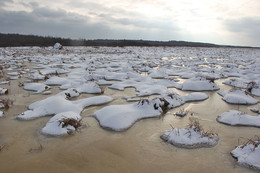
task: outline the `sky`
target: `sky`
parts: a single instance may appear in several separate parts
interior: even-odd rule
[[[161,41],[176,40],[213,43],[218,44],[248,46],[255,46],[260,47],[260,0],[140,0],[64,0],[60,1],[48,0],[0,0],[0,33],[13,33],[60,37],[76,39],[130,39],[157,40]]]

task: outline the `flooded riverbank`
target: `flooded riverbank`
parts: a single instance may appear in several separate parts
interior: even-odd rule
[[[113,98],[113,101],[104,105],[87,107],[81,112],[82,122],[86,127],[81,129],[73,135],[58,137],[52,137],[41,134],[41,130],[52,116],[48,116],[26,121],[20,121],[16,119],[16,116],[27,110],[28,105],[61,92],[58,86],[51,86],[52,95],[47,95],[35,94],[31,91],[27,91],[17,85],[21,82],[26,84],[27,78],[23,76],[16,80],[10,80],[10,84],[1,85],[1,87],[8,89],[8,95],[1,95],[1,98],[8,98],[13,100],[13,104],[9,109],[4,111],[4,117],[0,118],[0,145],[5,145],[0,154],[0,172],[93,172],[216,172],[221,172],[225,173],[232,172],[240,173],[245,172],[257,172],[254,170],[242,167],[236,164],[236,160],[229,154],[235,147],[255,135],[259,134],[259,128],[252,127],[230,126],[218,123],[216,120],[217,116],[224,112],[232,109],[237,110],[253,115],[258,115],[251,112],[249,108],[258,107],[259,109],[260,104],[250,106],[229,104],[223,101],[221,96],[215,91],[204,91],[210,97],[206,100],[197,102],[189,102],[179,107],[171,109],[164,115],[158,118],[143,119],[138,121],[130,128],[125,131],[117,132],[101,128],[97,120],[91,116],[95,112],[108,105],[131,104],[122,98],[125,96],[136,96],[138,93],[134,87],[127,88],[122,91],[109,88],[109,85],[101,85],[104,91],[101,95],[105,95]],[[189,118],[197,118],[205,130],[211,130],[218,134],[220,139],[217,145],[211,148],[189,149],[178,148],[166,143],[160,139],[160,135],[173,127],[182,128],[186,127],[189,123]],[[222,84],[228,78],[215,80],[215,82],[220,88],[220,90],[229,90],[233,87]],[[183,118],[173,115],[182,108],[189,113]],[[168,89],[174,91],[180,95],[186,95],[192,91],[182,91],[172,87]],[[74,100],[100,95],[100,94],[82,94]],[[105,53],[96,52],[93,56],[107,56],[105,51]],[[27,68],[32,69],[37,64],[31,65],[25,62]],[[79,51],[76,48],[73,55],[65,55],[71,57]],[[178,50],[168,50],[168,55]],[[154,94],[146,98],[152,98],[156,97]],[[167,55],[160,55],[164,57]],[[184,81],[187,79],[180,79]]]

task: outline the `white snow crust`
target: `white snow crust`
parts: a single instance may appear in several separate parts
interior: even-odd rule
[[[230,112],[225,112],[220,115],[217,117],[217,121],[225,124],[232,125],[238,125],[249,126],[260,127],[260,115],[256,116],[248,115],[243,113],[239,111],[233,110],[228,111]]]
[[[183,148],[194,148],[207,147],[211,147],[216,145],[219,139],[217,135],[213,135],[207,136],[203,135],[203,133],[199,131],[198,132],[194,126],[190,127],[192,128],[183,129],[185,128],[174,128],[171,130],[166,132],[162,135],[161,136],[162,139],[167,142],[174,145],[175,146]]]
[[[260,170],[260,141],[253,141],[253,143],[249,143],[245,145],[241,145],[237,147],[231,152],[232,156],[236,158],[238,162],[238,164],[244,166],[249,167]]]

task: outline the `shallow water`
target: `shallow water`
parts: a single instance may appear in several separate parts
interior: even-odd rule
[[[81,114],[83,118],[82,122],[88,126],[74,135],[65,137],[50,137],[40,134],[40,130],[46,123],[50,117],[45,117],[27,121],[19,121],[15,119],[17,115],[26,110],[28,105],[36,101],[49,97],[51,95],[37,95],[18,87],[19,81],[25,80],[24,78],[17,80],[12,80],[10,85],[0,85],[9,89],[9,95],[0,97],[7,97],[14,100],[13,106],[5,112],[5,116],[0,119],[0,145],[7,145],[0,153],[0,172],[44,172],[111,172],[202,172],[225,173],[234,172],[238,173],[251,172],[255,171],[237,165],[236,161],[231,157],[230,153],[237,145],[259,133],[259,128],[249,127],[233,127],[221,124],[216,121],[216,117],[220,114],[231,109],[237,109],[252,115],[255,113],[250,112],[249,107],[259,107],[259,105],[247,106],[241,106],[226,104],[217,93],[217,91],[207,92],[209,99],[201,102],[195,102],[187,103],[180,107],[170,110],[161,118],[144,119],[137,122],[129,129],[123,132],[115,132],[103,129],[99,125],[96,119],[90,116],[97,110],[105,106],[95,106],[84,109]],[[172,127],[186,127],[189,122],[189,118],[198,118],[204,129],[218,133],[220,140],[214,148],[186,149],[177,148],[162,141],[159,136]],[[122,99],[123,96],[136,96],[135,88],[128,88],[123,91],[112,90],[104,86],[104,95],[113,97],[114,101],[106,105],[118,104],[131,104]],[[189,114],[183,118],[174,116],[175,112],[182,108],[189,111]],[[216,80],[216,82],[220,88],[226,90],[232,88],[221,83],[225,80]],[[52,96],[60,91],[57,86],[52,86]],[[171,89],[183,96],[191,92],[180,91],[176,89]],[[95,94],[82,94],[77,99],[93,96]]]

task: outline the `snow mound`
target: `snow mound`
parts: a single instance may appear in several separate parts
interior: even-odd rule
[[[207,94],[199,92],[192,92],[194,93],[190,93],[189,95],[183,97],[186,102],[195,101],[200,101],[205,100],[209,98]]]
[[[7,81],[2,81],[1,80],[0,85],[9,84],[11,82]]]
[[[249,126],[260,127],[260,115],[256,116],[253,116],[245,114],[239,111],[233,110],[228,111],[230,112],[225,112],[218,116],[217,119],[218,122],[223,123],[229,125],[238,125]]]
[[[58,136],[70,134],[76,131],[78,127],[79,126],[81,125],[80,122],[82,118],[81,117],[78,113],[72,112],[63,112],[57,114],[50,119],[45,126],[41,131],[42,133],[47,135]]]
[[[216,145],[219,139],[217,134],[206,134],[202,131],[198,129],[194,126],[191,127],[185,129],[183,128],[174,128],[171,130],[166,132],[162,135],[160,136],[164,141],[169,143],[177,147],[186,148],[195,148],[208,147],[212,147]]]
[[[236,78],[234,79],[230,79],[223,82],[224,84],[229,85],[234,87],[243,88],[247,88],[248,82],[249,81],[241,78]]]
[[[60,85],[67,84],[69,82],[68,79],[56,76],[53,76],[46,81],[45,82],[46,85]]]
[[[2,88],[0,88],[0,95],[7,94],[8,93],[8,89]]]
[[[255,99],[244,91],[240,90],[234,90],[229,92],[221,91],[220,91],[217,93],[223,97],[222,99],[228,103],[235,104],[242,104],[246,105],[253,104],[257,104],[259,101]]]
[[[98,120],[100,125],[104,128],[106,128],[117,131],[121,131],[125,130],[129,128],[137,121],[144,118],[158,117],[162,114],[164,110],[162,109],[166,108],[169,103],[165,100],[161,100],[157,98],[158,99],[150,100],[147,99],[139,101],[138,103],[125,105],[113,105],[105,107],[100,110],[96,111],[93,116]]]
[[[38,72],[35,72],[30,74],[26,77],[33,80],[43,80],[47,78],[47,76],[43,75]]]
[[[243,145],[241,145],[235,148],[231,153],[232,156],[237,159],[239,165],[240,165],[256,169],[260,170],[260,141],[258,140],[254,140],[256,141],[251,141]]]
[[[133,87],[137,89],[135,90],[139,92],[138,96],[147,96],[155,94],[163,95],[164,94],[168,94],[172,93],[169,89],[168,91],[168,87],[176,87],[174,86],[178,84],[173,81],[169,80],[160,80],[156,81],[152,80],[148,77],[145,79],[140,80],[142,81],[135,81],[140,79],[131,79],[114,83],[110,86],[108,87],[112,89],[123,90],[128,87]]]
[[[213,82],[215,81],[207,78],[201,77],[194,77],[189,79],[188,79],[183,83],[179,86],[177,86],[177,88],[182,90],[189,91],[208,91],[219,90],[219,87]]]
[[[255,113],[256,113],[260,114],[260,109],[258,108],[251,108],[250,110]]]
[[[62,45],[59,43],[55,43],[55,46],[54,44],[53,49],[57,50],[61,50],[62,49]]]
[[[103,92],[99,85],[97,83],[93,82],[89,82],[85,83],[68,83],[59,87],[62,89],[64,89],[75,88],[80,94],[82,93],[97,94],[99,94]]]
[[[98,105],[102,104],[107,103],[113,100],[111,97],[105,96],[97,96],[78,100],[74,101],[71,101],[66,98],[68,97],[65,91],[54,96],[52,96],[43,100],[32,103],[29,107],[30,110],[28,110],[17,116],[17,119],[24,120],[28,120],[33,119],[44,116],[53,115],[63,112],[67,112],[71,111],[80,114],[80,113],[85,107],[94,105]]]
[[[30,84],[26,84],[24,87],[25,90],[35,91],[37,93],[43,92],[50,89],[50,87],[42,83],[28,83]]]
[[[116,131],[121,131],[125,130],[129,128],[137,121],[141,119],[147,118],[158,117],[169,109],[179,106],[183,104],[187,101],[194,101],[203,100],[208,97],[202,93],[195,94],[193,93],[187,96],[180,96],[176,93],[172,93],[158,98],[152,99],[141,99],[138,103],[123,105],[113,105],[105,107],[95,112],[93,115],[98,121],[100,125],[104,128],[110,129]],[[196,98],[197,95],[200,98]]]

